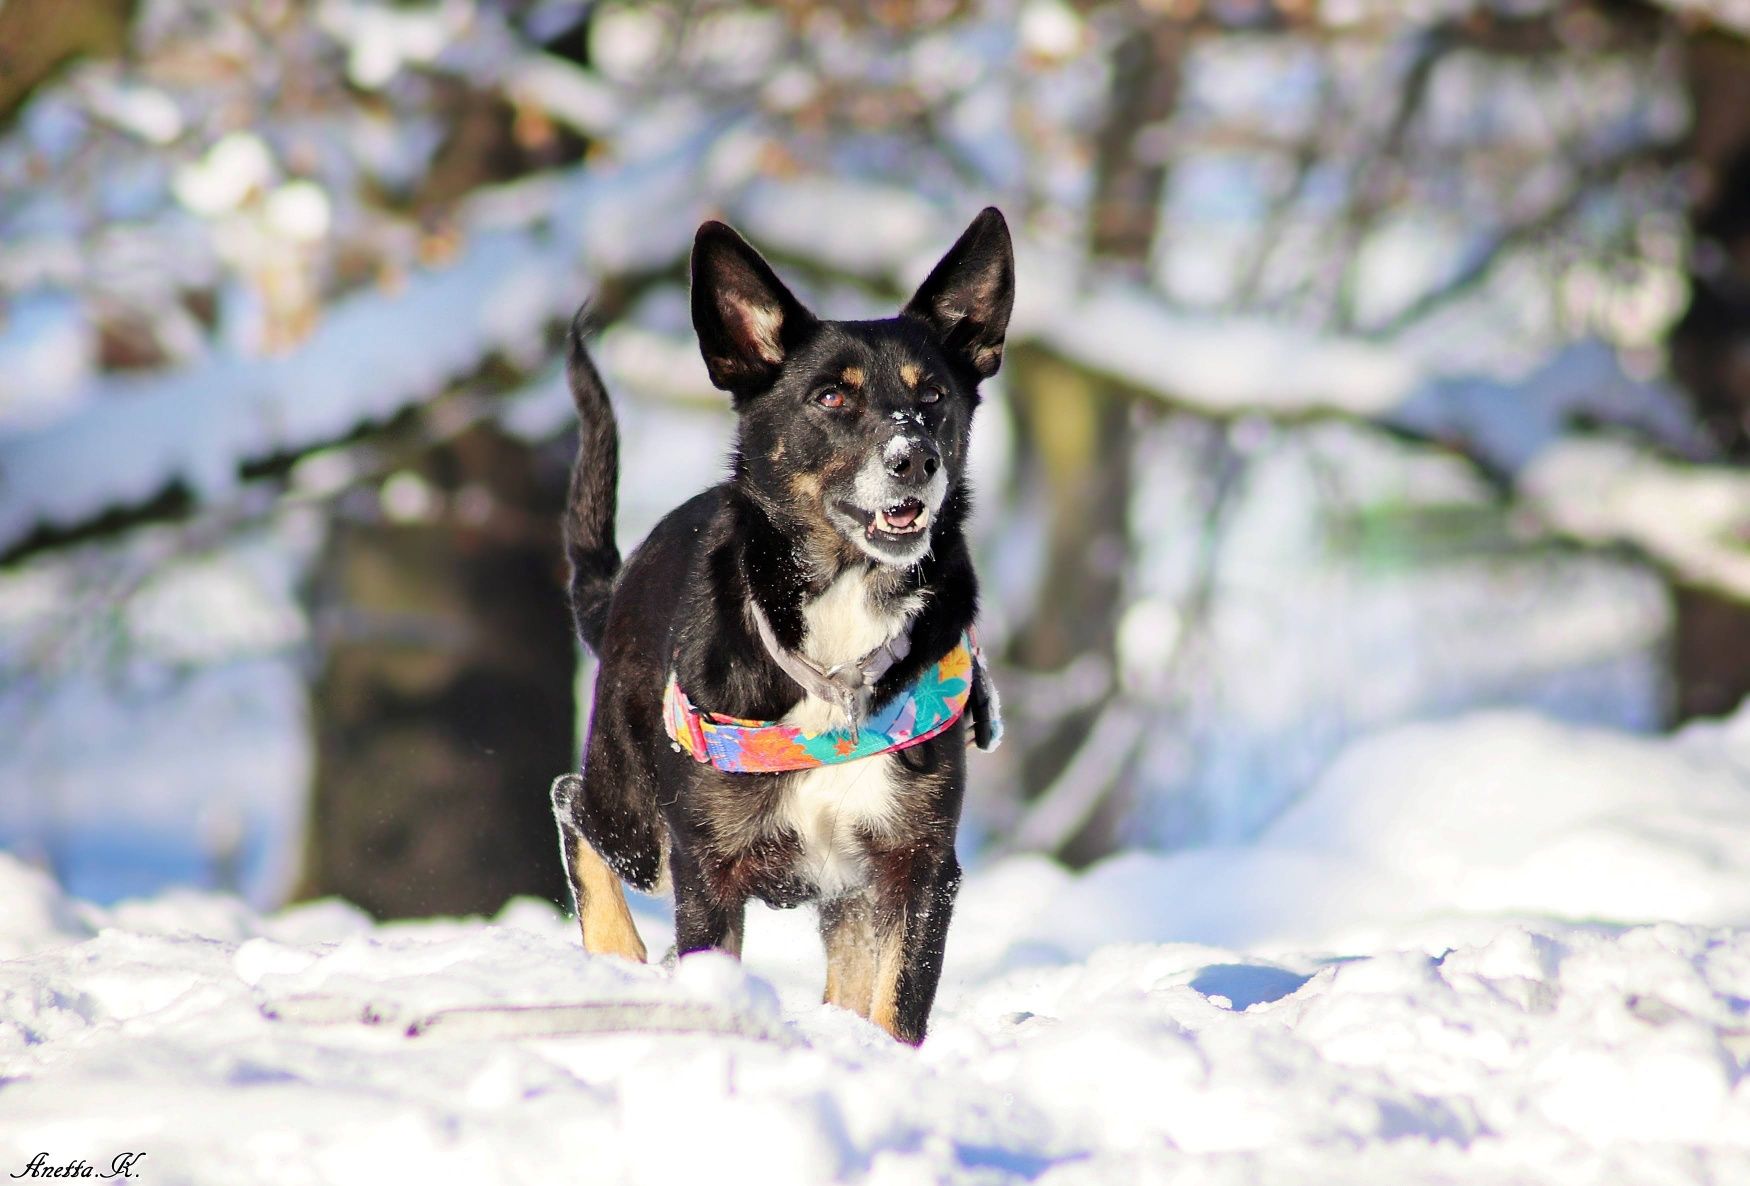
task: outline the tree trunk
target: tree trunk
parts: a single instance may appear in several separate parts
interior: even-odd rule
[[[575,645],[562,591],[558,517],[564,483],[564,465],[490,429],[474,428],[389,480],[381,498],[369,490],[337,516],[316,572],[312,611],[322,663],[311,701],[317,758],[302,896],[339,894],[380,917],[494,912],[514,893],[562,901],[564,885],[547,791],[551,778],[573,767]]]
[[[37,87],[54,76],[63,66],[83,56],[113,56],[125,50],[137,0],[8,0],[0,5],[0,125],[7,123],[28,100]]]
[[[1731,459],[1750,462],[1750,43],[1716,31],[1691,35],[1685,46],[1686,79],[1694,117],[1688,156],[1693,170],[1690,271],[1691,304],[1670,337],[1671,366],[1711,435]],[[1703,590],[1679,589],[1675,598],[1676,636],[1673,652],[1674,707],[1680,719],[1731,712],[1750,692],[1750,606]]]
[[[1050,516],[1044,588],[1034,615],[1012,641],[1011,660],[1034,671],[1058,670],[1080,655],[1097,654],[1116,671],[1116,624],[1122,605],[1129,500],[1134,401],[1122,387],[1036,351],[1017,351],[1010,384],[1016,406],[1022,468],[1045,482]],[[1127,36],[1114,50],[1110,108],[1096,145],[1096,174],[1089,232],[1091,255],[1105,267],[1145,278],[1155,241],[1167,173],[1164,156],[1138,151],[1142,134],[1169,118],[1177,97],[1184,33],[1172,23],[1156,22]],[[1031,740],[1022,764],[1024,798],[1031,802],[1050,788],[1086,743],[1106,703],[1056,719]],[[1073,864],[1088,864],[1116,848],[1128,803],[1118,791],[1129,762],[1107,764],[1115,780],[1076,833],[1062,838],[1055,855]]]

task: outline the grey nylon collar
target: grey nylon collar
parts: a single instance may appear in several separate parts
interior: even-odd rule
[[[857,739],[861,722],[866,718],[875,685],[894,665],[910,653],[910,628],[867,653],[855,662],[823,668],[803,655],[782,645],[758,603],[750,599],[749,606],[758,633],[772,659],[807,694],[834,706],[842,715],[853,744]]]

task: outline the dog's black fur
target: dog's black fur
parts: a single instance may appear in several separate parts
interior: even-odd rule
[[[692,256],[692,314],[711,380],[731,395],[739,423],[731,477],[669,513],[622,567],[614,536],[617,441],[611,405],[574,324],[567,370],[581,425],[567,524],[572,604],[579,636],[601,660],[582,777],[555,784],[555,807],[588,947],[615,950],[591,939],[580,837],[626,882],[648,891],[672,873],[679,954],[712,947],[739,953],[744,903],[753,896],[779,907],[818,900],[830,965],[827,998],[861,1011],[907,1042],[921,1042],[939,976],[945,936],[960,875],[953,848],[965,776],[965,722],[907,750],[829,769],[888,781],[872,799],[869,782],[814,784],[831,799],[803,811],[792,799],[812,774],[724,774],[676,750],[663,730],[661,698],[671,670],[695,706],[718,715],[780,720],[808,699],[763,643],[750,606],[763,611],[779,644],[828,664],[856,656],[819,653],[834,632],[877,623],[909,627],[910,649],[862,695],[866,711],[884,705],[953,647],[977,615],[977,585],[965,536],[967,440],[982,381],[998,369],[1013,296],[1013,250],[1000,212],[981,212],[897,318],[856,322],[820,321],[801,305],[753,248],[720,222],[700,227]],[[869,808],[847,823],[837,806],[854,794]],[[817,824],[832,843],[810,845]]]

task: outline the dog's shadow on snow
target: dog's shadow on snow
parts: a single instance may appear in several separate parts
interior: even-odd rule
[[[1213,964],[1200,969],[1189,983],[1190,987],[1216,1003],[1235,1011],[1243,1011],[1254,1005],[1273,1002],[1293,993],[1312,977],[1273,966],[1241,964]]]

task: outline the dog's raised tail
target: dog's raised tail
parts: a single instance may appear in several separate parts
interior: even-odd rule
[[[618,447],[617,426],[606,389],[583,341],[588,306],[579,309],[567,334],[566,378],[578,415],[578,451],[572,473],[564,524],[566,549],[570,568],[569,596],[576,628],[583,643],[599,656],[613,584],[621,563],[615,536]]]

